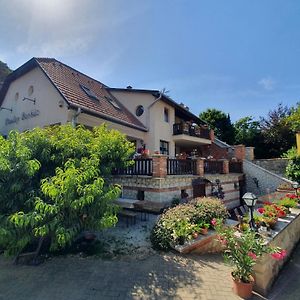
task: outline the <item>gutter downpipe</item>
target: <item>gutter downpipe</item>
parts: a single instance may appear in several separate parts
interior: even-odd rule
[[[77,118],[81,113],[82,111],[80,107],[78,107],[76,112],[74,114],[71,121],[72,127],[76,128],[74,127],[76,127]]]
[[[147,128],[150,128],[150,108],[162,98],[163,94],[162,92],[159,92],[159,97],[155,98],[155,100],[149,105],[147,111],[148,109],[147,114]]]

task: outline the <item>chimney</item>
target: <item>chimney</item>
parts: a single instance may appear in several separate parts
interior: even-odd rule
[[[129,89],[132,89],[132,86],[129,85],[125,88]]]

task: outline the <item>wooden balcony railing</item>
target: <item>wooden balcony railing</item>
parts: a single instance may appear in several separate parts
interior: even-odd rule
[[[222,174],[223,172],[223,161],[213,160],[205,160],[204,165],[204,173],[211,174],[218,174],[216,173]]]
[[[187,123],[176,123],[174,124],[173,125],[173,135],[177,135],[182,134],[193,136],[206,139],[210,139],[210,131],[208,128],[197,126],[191,125]]]
[[[167,159],[167,175],[191,175],[196,174],[196,161],[194,160],[173,159],[172,159]]]
[[[243,163],[240,161],[230,161],[229,164],[229,172],[232,173],[243,173]]]
[[[144,158],[142,159],[135,159],[133,165],[128,167],[124,169],[120,168],[113,171],[113,175],[143,175],[152,176],[153,171],[153,167],[152,158]]]

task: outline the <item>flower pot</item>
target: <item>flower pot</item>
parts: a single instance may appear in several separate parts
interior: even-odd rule
[[[203,235],[207,235],[208,233],[208,228],[201,228],[200,234],[201,233]]]
[[[193,239],[197,239],[198,237],[198,233],[197,232],[193,232],[192,235]]]
[[[178,240],[179,245],[184,245],[185,241],[185,237],[184,236],[180,236],[179,235]]]
[[[244,299],[248,299],[252,296],[252,292],[254,283],[254,280],[252,276],[251,275],[251,280],[249,283],[245,283],[238,279],[236,279],[232,277],[233,283],[233,290],[235,294]]]

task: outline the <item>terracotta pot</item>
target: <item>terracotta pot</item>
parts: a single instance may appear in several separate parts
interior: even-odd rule
[[[245,283],[239,280],[232,277],[233,283],[233,290],[235,294],[244,299],[248,299],[252,296],[252,292],[254,283],[254,280],[252,276],[251,275],[251,280],[249,283]]]
[[[193,238],[196,239],[198,238],[198,233],[197,232],[193,232],[192,235]]]
[[[180,236],[179,238],[178,236],[178,241],[179,245],[184,245],[185,241],[185,237],[184,236]]]
[[[201,228],[200,234],[201,233],[203,235],[207,235],[208,233],[208,228]]]

